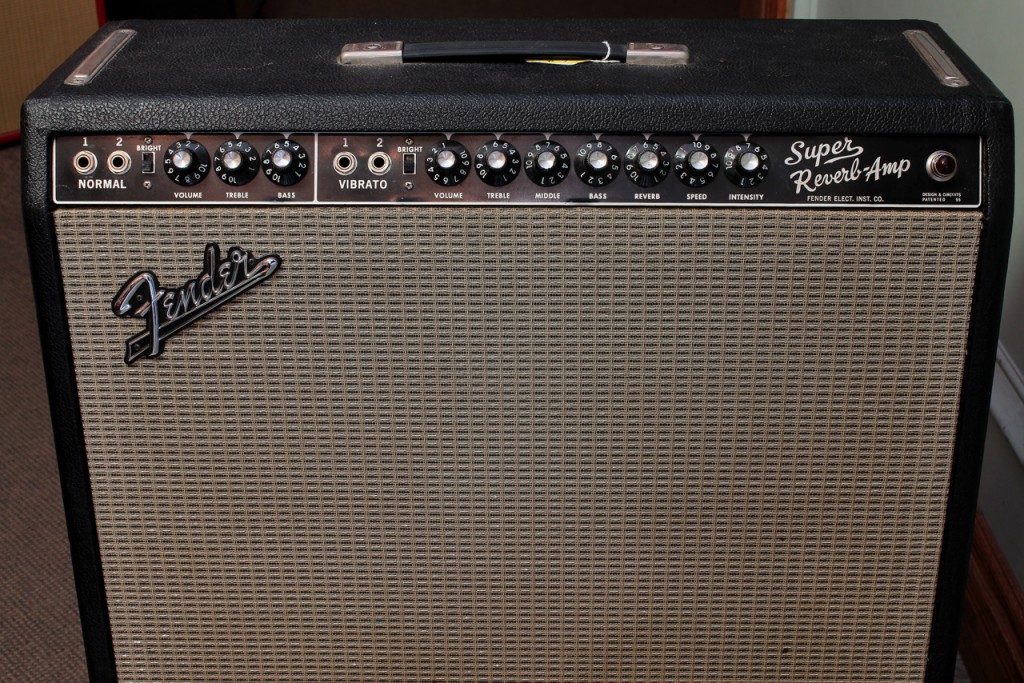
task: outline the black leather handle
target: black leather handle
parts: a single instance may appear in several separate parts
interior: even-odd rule
[[[625,61],[627,49],[626,44],[613,44],[606,42],[568,41],[526,41],[473,41],[405,43],[402,52],[403,62],[483,62],[549,60],[578,60]]]
[[[447,63],[462,62],[586,61],[617,62],[640,65],[686,65],[689,60],[689,52],[685,45],[664,43],[610,43],[606,41],[471,41],[404,43],[399,41],[383,41],[344,44],[336,62],[343,65],[370,65],[374,66],[421,62]]]

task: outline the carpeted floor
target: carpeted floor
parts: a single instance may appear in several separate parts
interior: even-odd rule
[[[45,389],[21,213],[19,146],[0,148],[0,250],[0,434],[0,548],[0,681],[15,683],[66,683],[86,681],[87,677]]]
[[[0,492],[0,642],[0,683],[75,683],[87,680],[61,497],[51,432],[21,217],[19,147],[0,148],[0,251],[0,421]],[[968,683],[969,679],[960,664],[955,682]]]

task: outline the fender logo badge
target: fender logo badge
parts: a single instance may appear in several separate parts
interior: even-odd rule
[[[156,275],[150,271],[141,271],[132,276],[121,288],[112,301],[112,311],[116,316],[141,318],[146,321],[146,330],[129,338],[126,343],[125,363],[130,365],[144,356],[155,357],[161,354],[166,340],[238,295],[272,276],[281,266],[281,258],[274,253],[258,259],[238,246],[231,247],[222,261],[217,244],[208,244],[205,249],[203,269],[199,275],[175,289],[161,288]]]

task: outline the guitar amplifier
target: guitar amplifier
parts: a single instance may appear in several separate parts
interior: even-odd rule
[[[1011,105],[937,26],[920,22],[299,22],[117,23],[106,26],[29,98],[24,107],[25,207],[60,468],[91,678],[140,683],[367,681],[583,682],[944,681],[952,677],[1013,210]]]

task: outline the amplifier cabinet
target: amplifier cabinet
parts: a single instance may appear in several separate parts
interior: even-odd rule
[[[949,681],[952,674],[1001,304],[1012,204],[1011,106],[937,26],[918,22],[586,22],[399,22],[123,23],[106,26],[24,104],[26,215],[56,438],[89,666],[93,681],[171,682],[244,681]],[[584,64],[519,63],[526,48],[542,58],[586,57]]]

